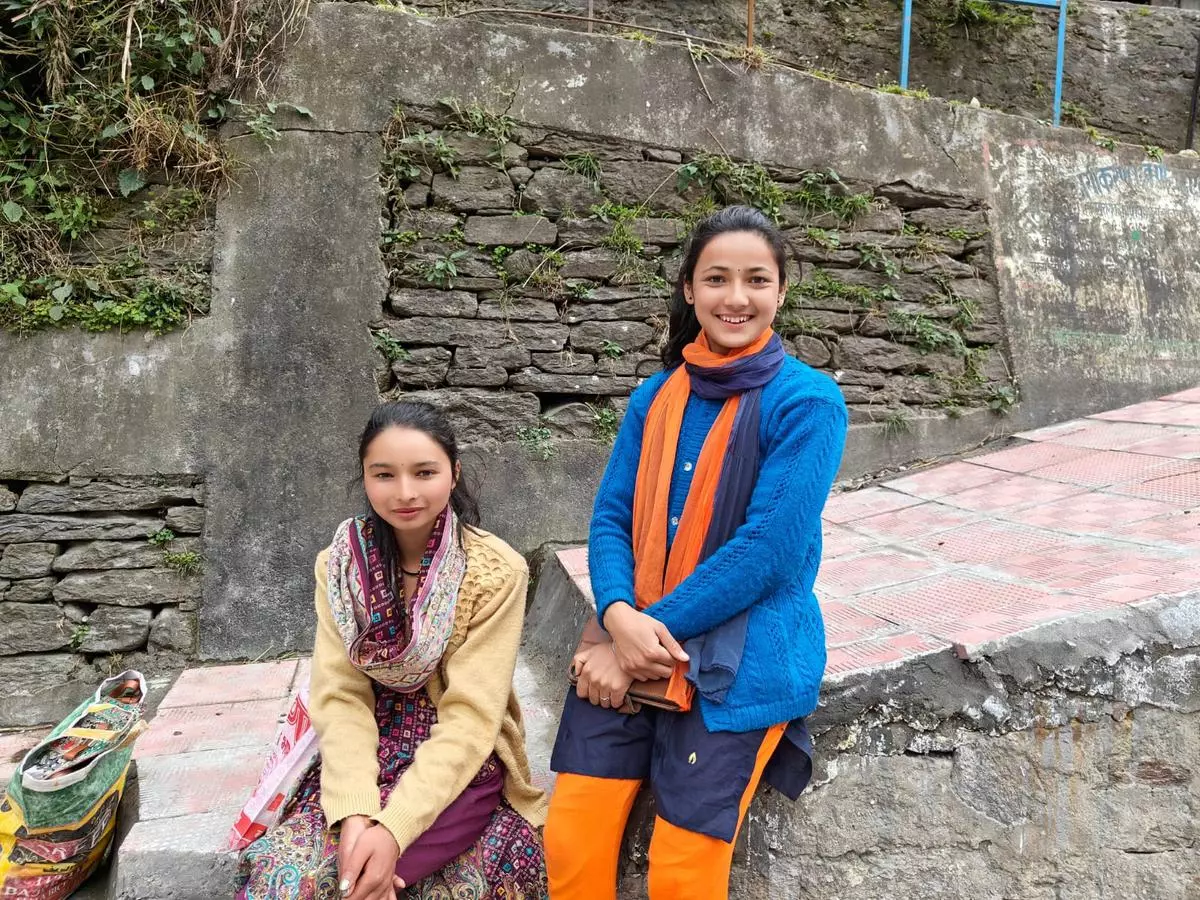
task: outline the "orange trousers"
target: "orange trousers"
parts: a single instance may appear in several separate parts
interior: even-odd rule
[[[621,845],[627,821],[642,781],[600,778],[571,774],[558,775],[545,828],[545,856],[549,882],[550,900],[617,900],[617,872]],[[649,900],[727,900],[730,871],[736,838],[730,843],[683,829],[657,817],[649,852]],[[786,723],[769,729],[757,755],[754,769],[739,806],[738,831],[768,762],[786,731]]]

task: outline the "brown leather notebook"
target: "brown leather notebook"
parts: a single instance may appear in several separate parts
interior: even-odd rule
[[[691,709],[694,689],[686,679],[687,665],[679,662],[671,677],[649,681],[634,681],[629,690],[624,704],[615,711],[633,715],[646,705],[676,712],[685,712]],[[611,644],[611,637],[602,627],[596,617],[591,617],[584,626],[579,643],[573,656],[586,649],[602,644]],[[573,661],[569,673],[569,680],[572,685],[578,684]]]

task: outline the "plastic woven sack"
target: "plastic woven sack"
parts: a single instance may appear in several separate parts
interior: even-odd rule
[[[241,851],[279,821],[288,802],[292,799],[318,752],[317,736],[308,712],[308,690],[302,688],[292,700],[286,719],[277,732],[271,753],[267,760],[257,786],[236,820],[229,838],[229,848]]]
[[[98,866],[109,848],[136,738],[146,729],[142,716],[147,686],[140,672],[130,670],[105,680],[92,697],[82,703],[26,755],[11,778],[4,801],[0,805],[0,897],[28,900],[60,900],[75,891]]]

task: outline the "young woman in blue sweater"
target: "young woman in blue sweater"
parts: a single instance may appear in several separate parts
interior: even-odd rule
[[[649,857],[650,900],[725,900],[734,844],[750,800],[763,779],[795,798],[811,775],[811,747],[803,720],[816,706],[826,658],[823,621],[812,589],[821,556],[821,512],[840,463],[847,426],[846,408],[836,383],[788,355],[771,326],[786,294],[786,244],[778,229],[761,212],[731,206],[702,221],[690,239],[672,303],[663,370],[634,391],[598,493],[589,536],[589,566],[600,628],[574,654],[577,687],[567,699],[551,765],[558,777],[544,836],[551,900],[615,900],[618,858],[626,820],[640,786],[649,781],[658,812]],[[628,702],[630,688],[667,678],[670,710]]]

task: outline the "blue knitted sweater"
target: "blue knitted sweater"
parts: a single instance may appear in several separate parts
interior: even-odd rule
[[[781,370],[763,389],[760,431],[760,470],[744,523],[728,542],[702,563],[676,589],[646,611],[681,641],[706,632],[748,608],[750,615],[742,664],[723,704],[700,700],[703,718],[709,731],[750,732],[810,714],[815,708],[826,659],[823,619],[812,590],[821,557],[821,512],[839,466],[847,428],[847,409],[835,382],[790,356]],[[645,420],[652,401],[669,373],[655,374],[633,393],[597,495],[589,535],[589,568],[600,620],[612,602],[634,602],[632,528],[634,491]],[[703,443],[723,403],[690,396],[684,415],[670,489],[668,539],[673,540]]]

